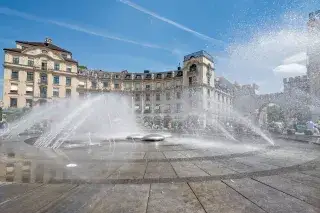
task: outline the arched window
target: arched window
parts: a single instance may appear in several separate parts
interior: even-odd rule
[[[197,68],[196,64],[192,64],[189,69],[190,72],[193,72],[197,70]]]

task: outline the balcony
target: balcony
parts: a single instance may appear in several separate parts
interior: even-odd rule
[[[151,110],[149,108],[148,110],[144,110],[144,114],[150,114],[151,112]]]

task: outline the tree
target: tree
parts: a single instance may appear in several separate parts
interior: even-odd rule
[[[79,65],[78,68],[81,69],[87,69],[87,67],[83,65]]]

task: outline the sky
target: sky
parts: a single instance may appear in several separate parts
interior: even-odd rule
[[[309,12],[320,9],[320,1],[314,0],[230,0],[226,1],[216,0],[202,0],[197,2],[189,0],[128,0],[67,0],[43,1],[25,0],[0,0],[0,49],[14,47],[16,40],[35,41],[42,41],[49,36],[55,44],[73,53],[73,58],[89,68],[116,71],[142,72],[143,70],[162,71],[175,70],[182,61],[184,55],[204,49],[214,57],[215,69],[215,76],[224,76],[232,82],[236,81],[241,84],[255,83],[260,86],[260,93],[280,92],[283,88],[281,78],[299,75],[303,75],[306,71],[306,44],[307,40],[306,27]],[[3,79],[3,67],[0,73]]]

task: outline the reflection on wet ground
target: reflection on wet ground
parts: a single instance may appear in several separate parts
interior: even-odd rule
[[[39,149],[20,142],[2,143],[0,155],[0,194],[6,194],[0,198],[0,212],[177,212],[181,211],[186,212],[320,212],[320,196],[319,192],[320,174],[320,146],[286,141],[277,141],[277,146],[270,146],[264,143],[230,143],[224,142],[200,143],[192,139],[172,139],[159,143],[149,143],[121,141],[114,143],[107,143],[85,148],[67,149],[59,150]],[[117,201],[123,200],[122,204]],[[37,205],[32,205],[37,201]],[[21,208],[18,204],[22,203]]]

